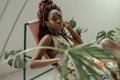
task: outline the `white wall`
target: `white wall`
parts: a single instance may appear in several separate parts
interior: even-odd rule
[[[88,31],[84,34],[82,36],[82,40],[83,38],[84,42],[88,42],[93,40],[94,38],[95,40],[96,34],[96,33],[102,30],[109,30],[115,27],[120,27],[120,4],[119,6],[120,0],[66,0],[62,1],[64,0],[59,0],[59,3],[58,4],[62,7],[63,15],[66,20],[70,20],[73,16],[76,21],[77,19],[78,25],[79,26],[84,28],[88,28]]]
[[[82,38],[85,43],[90,41],[95,40],[95,39],[97,32],[101,31],[102,30],[109,30],[115,27],[120,27],[120,4],[119,6],[120,0],[54,0],[54,2],[62,8],[63,16],[63,18],[66,20],[70,20],[73,16],[79,26],[83,28],[88,28],[88,30],[86,33],[82,34]],[[38,4],[40,0],[29,0],[26,6],[17,23],[12,35],[11,34],[10,40],[9,40],[7,45],[6,50],[17,49],[23,49],[23,27],[25,22],[30,21],[36,19],[36,15],[38,7]],[[26,0],[10,0],[10,4],[9,4],[3,17],[1,21],[0,22],[0,43],[1,47],[0,48],[0,53],[2,49],[9,32],[18,14],[18,13],[22,6],[25,1]],[[7,64],[0,64],[0,75],[1,75],[14,71],[15,69],[10,68]],[[35,43],[30,33],[29,32],[28,43],[29,43],[28,46],[29,47],[35,46]],[[5,2],[8,0],[0,0],[0,13],[1,13],[5,4]]]

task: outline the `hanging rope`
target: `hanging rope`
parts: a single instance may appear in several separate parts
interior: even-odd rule
[[[11,0],[7,0],[2,12],[0,16],[0,22],[2,18],[4,13],[5,13],[6,10],[10,1]]]
[[[6,47],[10,37],[14,29],[19,18],[22,12],[25,7],[26,3],[27,5],[28,0],[26,0],[21,9],[19,13],[18,12],[18,16],[17,16],[15,21],[13,25],[7,38],[3,47],[3,48],[1,52],[0,59],[0,61],[3,55],[3,53]]]

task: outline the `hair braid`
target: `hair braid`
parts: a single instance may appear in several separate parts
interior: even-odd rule
[[[48,34],[52,34],[51,33],[48,28],[45,24],[45,21],[49,20],[48,19],[49,12],[54,9],[55,9],[61,12],[60,6],[59,8],[56,4],[54,4],[52,0],[41,0],[40,4],[39,2],[39,7],[38,11],[37,16],[39,20],[40,25],[39,26],[40,32],[38,36],[39,36],[39,40],[40,39],[45,35]]]

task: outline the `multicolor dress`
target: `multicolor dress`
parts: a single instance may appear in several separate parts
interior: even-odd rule
[[[108,73],[109,73],[109,69],[111,70],[112,71],[114,72],[113,75],[114,79],[117,80],[118,80],[116,76],[117,76],[115,73],[115,71],[119,70],[118,69],[117,65],[115,64],[117,63],[111,60],[105,60],[101,61],[103,60],[100,61],[95,58],[91,57],[91,59],[89,56],[89,60],[90,60],[97,64],[97,65],[103,69],[104,69],[105,72]],[[61,36],[52,36],[53,42],[54,40],[54,45],[56,48],[63,49],[68,49],[74,46],[73,42],[68,39],[67,40],[65,39]],[[71,68],[68,68],[67,72],[67,76],[68,80],[76,80],[75,74],[75,70]],[[99,75],[103,77],[103,79],[101,80],[110,80],[108,79],[107,78],[107,77],[104,72],[98,69],[92,65],[91,66],[88,62],[88,65],[94,69]],[[65,55],[63,54],[62,56],[61,53],[59,53],[55,56],[58,58],[62,58],[61,57]],[[71,62],[69,59],[67,66],[71,66],[69,67],[73,66],[72,60]],[[58,77],[54,80],[60,80],[60,77]],[[108,70],[107,68],[105,68],[105,66],[109,67],[109,68]],[[92,79],[92,77],[90,80],[96,80],[94,78]],[[56,66],[59,68],[60,68],[60,66]],[[91,75],[90,73],[89,75]],[[112,65],[114,66],[111,66]]]
[[[54,40],[54,45],[56,48],[63,49],[65,50],[70,48],[74,46],[74,44],[71,40],[67,38],[67,41],[63,36],[59,35],[61,36],[52,36],[53,42]],[[67,73],[68,79],[69,80],[75,80],[75,74],[74,76],[75,72],[73,69],[68,68],[67,72],[69,73]],[[65,55],[61,53],[57,53],[56,58],[60,58],[64,56]],[[73,66],[72,62],[71,62],[69,59],[67,67],[68,66]],[[58,68],[62,68],[58,65],[57,66]],[[59,79],[55,79],[55,80],[59,80],[60,79],[58,76],[57,78],[59,78]]]

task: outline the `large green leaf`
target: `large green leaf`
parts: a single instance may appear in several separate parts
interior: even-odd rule
[[[90,80],[88,79],[89,78],[89,75],[87,74],[87,71],[90,71],[88,70],[86,71],[84,68],[84,67],[87,67],[85,66],[86,64],[90,63],[90,64],[98,67],[96,64],[86,58],[83,57],[82,55],[79,55],[79,56],[78,55],[77,56],[75,55],[76,53],[74,52],[74,53],[72,53],[70,52],[69,54],[71,55],[71,58],[73,60],[73,64],[75,65],[75,69],[77,73],[76,75],[78,77],[78,80]],[[92,68],[90,68],[90,66],[89,67],[91,71],[94,72],[95,70],[92,69]],[[95,71],[95,74],[96,74],[95,77],[96,77],[96,75],[99,76],[99,78],[98,79],[100,79],[100,77]],[[86,68],[87,70],[88,68]],[[84,66],[84,67],[83,66]],[[99,68],[100,69],[100,68]],[[93,71],[92,71],[93,70]]]
[[[23,55],[19,55],[17,56],[13,59],[10,59],[8,62],[8,63],[11,67],[18,68],[19,68],[19,69],[24,67],[24,62],[22,56]],[[10,50],[12,51],[5,52],[4,57],[6,61],[9,57],[13,56],[22,51],[23,50]]]
[[[84,29],[80,27],[77,27],[77,29],[75,31],[80,37],[82,32],[83,33],[87,31],[89,29]]]
[[[68,53],[66,51],[63,58],[61,56],[62,63],[62,67],[61,71],[62,69],[61,74],[61,80],[64,80],[62,79],[66,80],[67,78],[66,74],[67,76],[67,66],[66,66],[69,59],[68,58]]]
[[[114,29],[115,33],[113,39],[114,41],[120,45],[120,27],[119,29],[118,27]]]
[[[115,31],[113,30],[111,30],[107,32],[107,36],[106,37],[112,40],[113,40],[114,34],[115,36]]]
[[[69,25],[73,28],[76,27],[77,24],[75,20],[73,18],[69,21]]]
[[[97,35],[96,39],[98,42],[98,43],[105,38],[106,38],[107,34],[105,31],[100,31],[102,32],[98,32]]]
[[[68,54],[67,56],[72,60],[74,65],[75,65],[76,77],[77,79],[75,80],[89,80],[89,75],[86,73],[90,73],[92,76],[93,77],[97,80],[101,80],[103,78],[94,70],[97,69],[98,69],[102,71],[103,72],[105,72],[103,73],[109,76],[107,77],[111,80],[113,80],[111,73],[113,72],[109,71],[104,71],[108,68],[106,66],[102,67],[102,68],[97,65],[97,64],[90,60],[90,58],[95,58],[99,60],[100,62],[102,58],[103,59],[114,60],[115,58],[112,54],[110,50],[107,48],[106,47],[102,49],[97,46],[94,45],[94,43],[90,43],[90,44],[83,45],[72,48],[68,50]],[[94,68],[91,67],[87,64],[90,64],[94,66]]]

